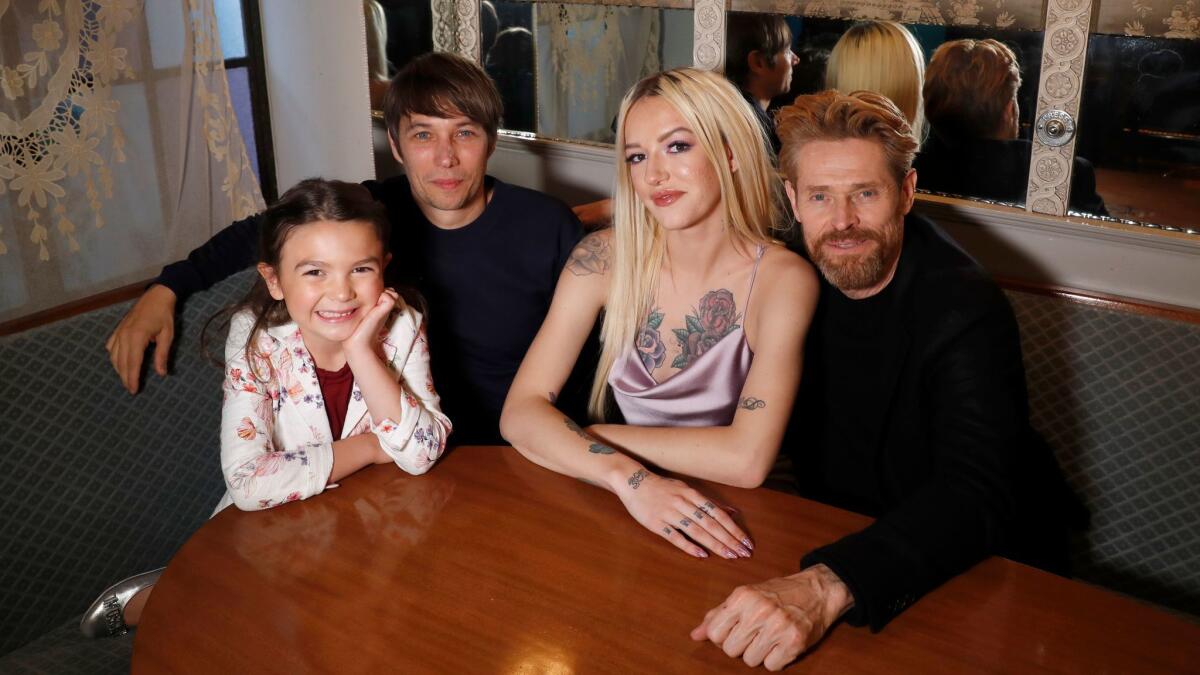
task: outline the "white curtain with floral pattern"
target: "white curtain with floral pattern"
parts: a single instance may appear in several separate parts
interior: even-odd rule
[[[232,107],[212,0],[0,0],[0,323],[153,276],[163,264],[179,258],[228,223],[262,209],[263,201]]]

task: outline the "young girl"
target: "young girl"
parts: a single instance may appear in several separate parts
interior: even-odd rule
[[[311,178],[296,185],[264,213],[260,237],[259,279],[247,297],[234,309],[227,341],[221,438],[221,464],[228,489],[215,511],[233,504],[243,510],[258,510],[317,495],[343,478],[371,464],[393,462],[411,474],[425,473],[441,454],[452,425],[441,411],[430,373],[428,350],[420,313],[404,304],[395,290],[384,288],[383,271],[389,260],[387,237],[390,227],[382,207],[359,185]],[[125,579],[105,592],[84,615],[81,628],[87,636],[119,635],[136,623],[160,570]]]

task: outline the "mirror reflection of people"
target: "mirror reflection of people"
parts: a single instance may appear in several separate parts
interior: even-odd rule
[[[767,111],[772,99],[788,91],[791,85],[794,66],[799,62],[792,48],[792,33],[783,16],[778,15],[737,12],[730,14],[728,26],[728,48],[725,69],[725,74],[739,89],[752,106],[760,124],[768,135],[774,152],[778,153],[779,145],[774,119]]]
[[[927,69],[924,88],[925,111],[931,126],[930,136],[916,162],[923,189],[939,192],[1021,204],[1025,201],[1032,145],[1029,140],[1019,138],[1019,109],[1017,93],[1021,83],[1020,67],[1015,54],[1007,45],[995,40],[962,39],[944,43],[935,50]],[[1077,156],[1073,162],[1069,209],[1107,216],[1103,200],[1097,192],[1094,167],[1085,159]]]
[[[1030,425],[1017,323],[1005,297],[983,270],[930,221],[911,212],[918,175],[910,167],[918,144],[902,113],[890,100],[869,91],[845,95],[829,91],[799,98],[778,112],[786,188],[809,255],[821,272],[820,301],[805,347],[804,374],[788,441],[802,495],[876,518],[868,527],[804,554],[798,572],[737,588],[692,631],[693,639],[710,641],[749,664],[779,670],[817,643],[838,620],[877,631],[931,590],[993,553],[1056,572],[1067,571],[1067,530],[1082,514],[1049,450]]]
[[[924,54],[914,36],[901,24],[891,21],[870,21],[855,24],[844,33],[832,50],[827,63],[824,87],[848,94],[862,90],[876,92],[888,98],[903,112],[919,144],[925,136],[922,91],[925,68]]]
[[[774,464],[799,380],[804,338],[815,301],[817,282],[811,265],[773,240],[773,230],[783,225],[781,205],[767,146],[750,106],[728,80],[717,74],[684,67],[642,79],[624,98],[619,112],[617,177],[613,228],[589,234],[576,248],[560,280],[548,315],[521,366],[505,404],[500,427],[505,438],[528,459],[551,470],[595,484],[616,494],[636,522],[692,556],[748,557],[753,546],[747,535],[711,500],[682,482],[661,476],[652,467],[741,487],[759,487]],[[595,321],[603,312],[602,349],[589,407],[593,419],[606,419],[610,394],[627,424],[598,424],[584,429],[553,404]]]
[[[500,32],[496,37],[494,45],[488,54],[485,69],[495,82],[504,106],[503,129],[536,132],[536,120],[534,60],[535,56],[533,35],[529,30],[521,27],[510,27]]]

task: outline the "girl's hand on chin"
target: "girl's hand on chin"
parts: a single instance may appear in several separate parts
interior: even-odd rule
[[[399,303],[399,295],[395,290],[388,288],[381,293],[374,306],[368,308],[364,307],[365,314],[362,318],[353,332],[343,343],[343,347],[348,354],[357,350],[374,353],[377,348],[378,335],[384,323],[392,310]]]

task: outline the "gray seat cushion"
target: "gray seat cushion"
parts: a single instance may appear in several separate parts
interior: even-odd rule
[[[104,349],[104,341],[132,303],[107,307],[0,340],[0,401],[4,402],[0,433],[0,583],[0,655],[10,651],[80,615],[105,587],[127,576],[166,564],[175,551],[205,520],[225,490],[219,464],[218,434],[221,404],[221,369],[199,355],[199,331],[205,320],[223,306],[241,298],[253,272],[245,272],[188,301],[178,323],[171,376],[147,375],[143,391],[134,397],[123,390]],[[214,352],[221,355],[224,335],[214,336]]]

